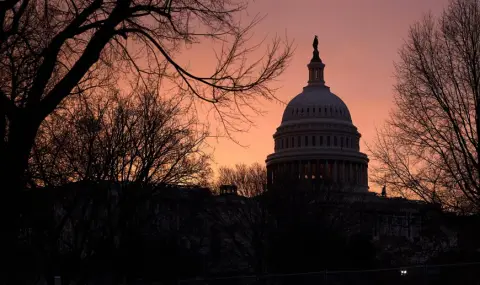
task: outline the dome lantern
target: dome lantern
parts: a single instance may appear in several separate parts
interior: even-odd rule
[[[307,66],[309,71],[309,78],[308,85],[323,85],[325,84],[324,77],[324,68],[325,66],[320,58],[318,48],[318,40],[317,36],[315,36],[313,44],[314,51],[313,52],[313,56],[310,62]]]

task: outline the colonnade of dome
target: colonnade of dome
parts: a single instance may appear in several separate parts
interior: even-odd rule
[[[310,160],[291,160],[283,162],[279,162],[271,165],[268,169],[269,170],[272,182],[281,178],[289,177],[290,178],[319,180],[321,182],[322,180],[329,183],[335,183],[343,185],[351,185],[368,186],[367,175],[367,166],[363,163],[346,160],[332,159],[314,159]]]

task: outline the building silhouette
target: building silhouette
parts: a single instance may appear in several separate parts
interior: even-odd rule
[[[317,36],[315,36],[313,47],[313,55],[308,65],[308,81],[302,92],[293,98],[285,108],[281,122],[274,135],[274,152],[266,157],[267,173],[267,190],[272,191],[285,191],[308,192],[314,200],[324,199],[323,208],[334,204],[336,208],[358,218],[351,232],[367,234],[377,241],[388,237],[402,238],[412,241],[421,239],[423,227],[431,215],[438,210],[426,203],[395,197],[387,197],[385,185],[382,195],[369,191],[368,178],[368,156],[360,151],[360,142],[361,135],[354,124],[348,107],[339,96],[335,95],[325,83],[325,65],[319,56]]]
[[[313,56],[308,65],[308,83],[299,94],[290,101],[284,111],[281,123],[273,136],[275,143],[274,153],[268,155],[266,160],[268,176],[268,186],[283,183],[282,179],[299,180],[305,180],[317,185],[334,185],[353,192],[362,193],[368,192],[368,157],[360,151],[359,142],[361,136],[353,122],[348,108],[344,102],[325,85],[324,73],[325,65],[320,58],[316,43],[314,42]]]

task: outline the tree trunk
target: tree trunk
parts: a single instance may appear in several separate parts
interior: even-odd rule
[[[477,157],[477,175],[479,175],[480,177],[480,96],[477,96],[476,109],[476,121],[477,143],[476,147]],[[480,197],[478,197],[479,198],[480,200]]]
[[[20,119],[23,118],[31,118],[31,116],[19,116],[9,122],[8,138],[0,154],[0,179],[1,183],[0,202],[0,221],[2,225],[2,235],[0,235],[0,245],[2,264],[4,284],[23,284],[21,279],[25,277],[18,274],[21,262],[17,256],[17,251],[19,248],[18,238],[22,205],[20,199],[22,190],[24,190],[26,178],[25,173],[28,163],[29,155],[34,143],[39,124],[33,123],[31,119]]]
[[[7,134],[8,140],[4,148],[5,152],[3,155],[4,156],[0,163],[0,167],[1,171],[0,176],[3,182],[9,182],[4,190],[9,190],[8,192],[16,191],[17,192],[23,189],[26,184],[25,170],[27,169],[29,156],[34,144],[35,138],[38,130],[39,124],[30,119],[24,119],[25,117],[29,118],[30,116],[22,114],[10,122],[9,133]]]

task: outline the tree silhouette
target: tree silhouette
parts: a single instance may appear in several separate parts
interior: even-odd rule
[[[218,177],[216,181],[216,187],[223,185],[236,185],[238,188],[238,194],[248,197],[252,197],[263,193],[267,178],[266,167],[259,164],[260,163],[255,163],[249,166],[245,164],[238,164],[233,167],[229,167],[223,166],[219,168],[218,173]]]
[[[162,99],[158,95],[139,90],[140,94],[130,94],[123,96],[115,92],[106,94],[100,98],[80,97],[74,98],[60,111],[54,113],[41,125],[29,166],[32,185],[57,186],[70,182],[86,180],[97,181],[185,184],[201,184],[210,173],[209,158],[201,149],[208,134],[203,126],[198,127],[197,119],[182,108],[179,102],[180,98]]]
[[[242,109],[249,106],[255,109],[252,103],[259,98],[274,99],[274,90],[268,84],[282,73],[292,52],[289,43],[282,50],[282,42],[276,37],[268,48],[263,59],[247,64],[245,58],[260,46],[249,44],[249,33],[258,21],[258,17],[245,25],[239,24],[235,17],[247,8],[247,2],[206,0],[198,1],[127,0],[110,2],[101,0],[48,1],[36,0],[10,0],[0,2],[0,66],[3,71],[0,76],[0,93],[1,107],[0,134],[2,138],[0,148],[1,179],[18,188],[25,184],[24,173],[40,125],[60,104],[67,97],[116,82],[122,73],[127,75],[136,74],[142,84],[167,73],[178,90],[187,90],[192,97],[212,103],[227,132],[235,130],[234,118],[242,118]],[[225,45],[217,56],[217,64],[210,76],[196,75],[181,66],[175,58],[175,53],[185,44],[196,43],[210,39]]]
[[[273,99],[275,90],[268,85],[283,72],[292,53],[291,43],[284,44],[276,37],[267,48],[265,56],[256,61],[250,55],[262,45],[251,44],[250,32],[259,20],[258,16],[245,25],[238,22],[238,17],[247,7],[248,2],[208,0],[180,0],[174,1],[152,0],[123,0],[115,1],[93,0],[54,1],[38,0],[8,0],[0,2],[0,84],[0,180],[2,184],[1,215],[5,234],[0,242],[5,261],[14,255],[14,244],[17,237],[17,223],[19,218],[20,190],[25,186],[28,177],[26,173],[31,152],[41,125],[67,98],[80,94],[92,94],[120,81],[134,81],[139,86],[147,86],[165,75],[175,89],[170,94],[183,94],[186,90],[190,96],[186,102],[192,104],[198,100],[210,103],[228,134],[238,129],[236,122],[247,119],[242,110],[249,108],[256,110],[254,101],[261,98]],[[176,55],[184,45],[202,42],[212,40],[223,45],[216,58],[216,64],[210,75],[194,74],[180,64]],[[6,272],[13,273],[8,266],[3,268]]]
[[[375,143],[371,149],[371,156],[380,164],[374,168],[374,180],[381,185],[387,183],[390,190],[404,196],[414,196],[423,200],[439,204],[448,209],[465,212],[478,212],[480,204],[480,134],[478,130],[480,123],[480,44],[480,5],[479,1],[461,0],[454,0],[438,19],[428,16],[422,21],[412,26],[406,43],[400,51],[400,60],[396,65],[395,108],[384,128],[378,131]]]

